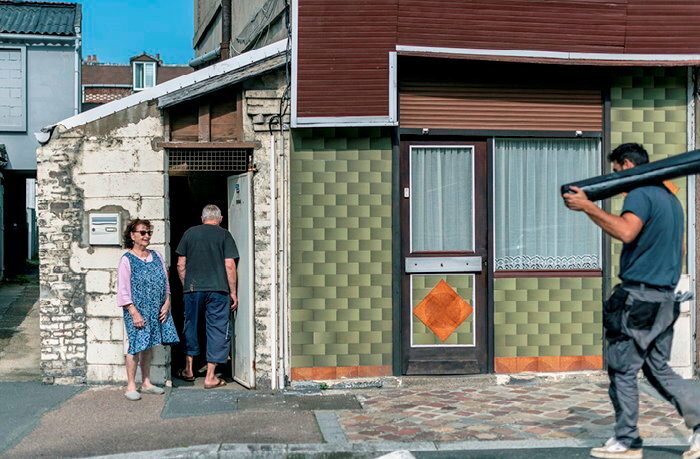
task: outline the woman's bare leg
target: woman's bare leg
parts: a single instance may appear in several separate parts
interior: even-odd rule
[[[141,385],[142,389],[147,389],[153,386],[151,382],[150,375],[150,369],[152,358],[152,347],[140,352],[141,355],[140,364],[142,376],[142,383]]]
[[[126,354],[126,363],[127,383],[126,392],[136,391],[137,390],[135,378],[137,369],[139,363],[139,359],[141,352],[136,354]]]

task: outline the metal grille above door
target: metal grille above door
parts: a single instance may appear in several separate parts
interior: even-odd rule
[[[246,172],[249,168],[252,157],[252,149],[181,149],[167,149],[169,161],[169,171],[174,172],[199,172],[203,171],[216,172]]]

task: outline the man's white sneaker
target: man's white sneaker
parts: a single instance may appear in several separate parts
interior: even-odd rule
[[[697,432],[690,436],[689,440],[690,446],[688,450],[681,456],[685,459],[696,459],[700,458],[700,432]]]
[[[591,457],[604,458],[612,458],[643,459],[643,453],[641,448],[637,449],[633,449],[629,448],[613,438],[612,438],[607,441],[605,445],[601,447],[593,448],[590,452]]]

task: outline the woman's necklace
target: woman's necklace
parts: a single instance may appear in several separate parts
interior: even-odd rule
[[[147,250],[144,250],[141,254],[137,253],[134,249],[131,250],[132,254],[133,254],[146,263],[149,253]]]

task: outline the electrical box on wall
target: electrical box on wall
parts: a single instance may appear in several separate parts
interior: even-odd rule
[[[116,213],[89,213],[89,245],[107,245],[111,246],[120,245],[121,221],[120,214]]]

